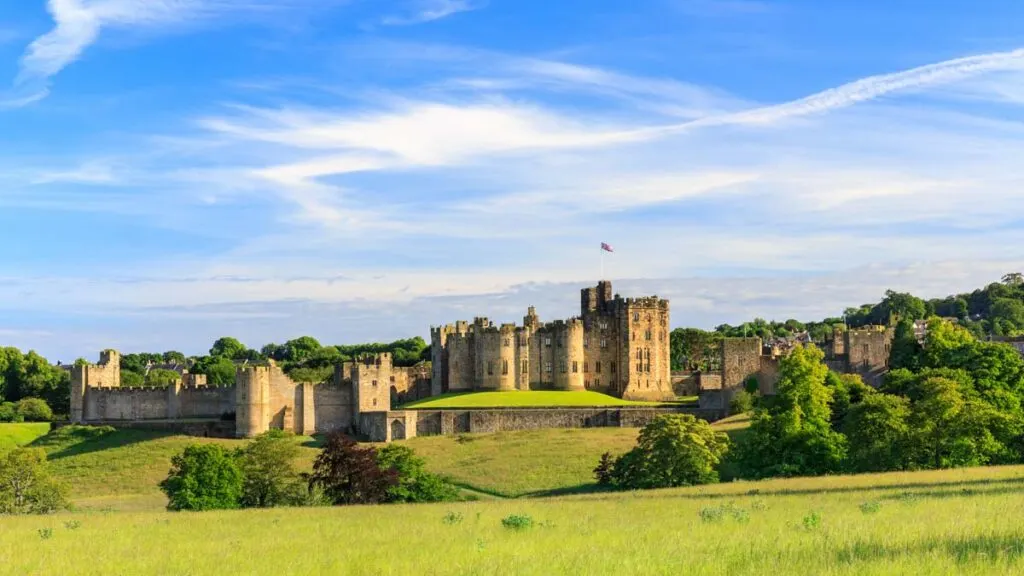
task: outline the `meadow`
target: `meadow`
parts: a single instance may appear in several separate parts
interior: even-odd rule
[[[47,433],[50,427],[50,423],[0,423],[0,454],[18,446],[23,446],[28,444]]]
[[[0,574],[246,574],[720,574],[973,574],[1018,573],[1024,569],[1024,529],[1017,520],[1024,509],[1024,466],[947,471],[729,483],[712,486],[643,492],[437,504],[370,507],[253,510],[198,513],[84,512],[5,519],[0,534]]]
[[[673,402],[659,402],[631,401],[593,391],[567,391],[532,390],[524,391],[452,392],[404,404],[401,409],[429,409],[523,407],[589,407],[674,405],[681,403],[696,403],[696,396],[682,398]]]

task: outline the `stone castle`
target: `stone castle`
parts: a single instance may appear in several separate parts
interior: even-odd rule
[[[409,367],[394,367],[390,353],[374,354],[337,365],[331,377],[320,383],[295,382],[276,364],[238,366],[234,386],[207,386],[206,376],[185,372],[167,388],[120,387],[120,355],[114,350],[102,351],[98,365],[71,366],[71,422],[164,429],[198,435],[251,437],[272,428],[306,435],[341,430],[378,442],[424,435],[552,427],[641,426],[660,413],[686,411],[710,420],[725,416],[732,396],[754,379],[763,395],[774,394],[780,358],[789,351],[775,343],[764,344],[759,338],[725,338],[720,345],[720,370],[692,377],[700,406],[634,407],[579,409],[392,410],[395,404],[448,392],[488,390],[594,390],[626,399],[673,400],[683,394],[679,384],[688,377],[670,372],[669,302],[658,297],[628,298],[613,295],[609,281],[582,290],[580,316],[542,324],[531,306],[521,325],[495,325],[484,317],[431,329],[432,361]],[[829,367],[837,372],[861,374],[868,383],[876,386],[887,369],[892,330],[879,326],[836,332],[824,348]]]
[[[573,318],[542,324],[533,307],[529,308],[521,326],[510,324],[495,325],[486,318],[477,318],[471,323],[464,321],[431,329],[432,377],[432,395],[451,391],[552,389],[557,390],[594,390],[627,399],[648,400],[675,399],[670,376],[669,301],[656,297],[624,298],[612,294],[611,282],[601,281],[598,286],[581,290],[581,314]]]

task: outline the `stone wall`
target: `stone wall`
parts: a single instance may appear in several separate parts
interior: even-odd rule
[[[411,430],[417,435],[449,435],[463,433],[491,433],[495,432],[557,428],[621,427],[642,428],[656,417],[665,414],[688,413],[711,422],[724,417],[724,411],[716,409],[701,409],[622,407],[618,408],[551,408],[444,410],[440,411],[414,410],[367,413],[361,415],[361,430],[370,441],[383,442],[395,439],[400,429],[408,439]]]
[[[847,371],[861,375],[865,382],[872,386],[879,386],[888,368],[888,363],[893,333],[892,329],[883,329],[879,327],[860,328],[848,331],[846,341]]]
[[[722,389],[731,391],[741,389],[748,378],[757,375],[761,368],[761,361],[762,343],[760,338],[752,337],[750,338],[723,338],[721,345],[722,367]]]

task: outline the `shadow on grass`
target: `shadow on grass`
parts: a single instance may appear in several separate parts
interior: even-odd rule
[[[117,448],[176,435],[172,432],[148,430],[124,429],[119,430],[102,427],[63,427],[33,441],[28,446],[42,448],[47,452],[48,460],[54,460]]]
[[[942,553],[958,564],[976,561],[1001,562],[1019,560],[1024,554],[1024,534],[1020,533],[994,534],[962,537],[958,538],[929,538],[923,541],[906,545],[897,545],[868,541],[854,543],[837,551],[836,558],[840,563],[849,564],[886,560],[890,561],[904,558]]]

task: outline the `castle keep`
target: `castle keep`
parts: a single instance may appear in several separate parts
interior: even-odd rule
[[[484,317],[431,328],[432,374],[431,391],[433,395],[454,391],[555,389],[560,390],[593,390],[627,399],[658,400],[675,398],[670,378],[669,302],[658,297],[624,298],[613,294],[610,281],[601,281],[597,286],[581,290],[581,315],[565,320],[542,323],[533,307],[529,308],[521,326],[506,324],[498,326]]]

